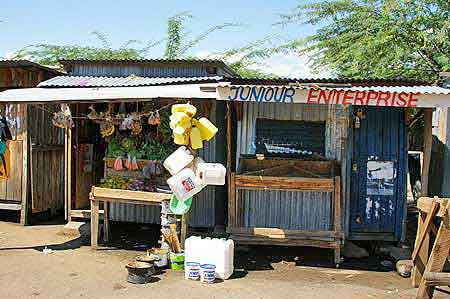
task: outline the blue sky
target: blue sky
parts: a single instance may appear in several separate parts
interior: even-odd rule
[[[267,0],[261,1],[253,0],[239,1],[233,0],[223,1],[213,0],[191,1],[172,0],[158,1],[131,0],[127,1],[97,0],[86,1],[60,0],[2,0],[0,12],[0,57],[4,57],[28,45],[37,43],[72,44],[91,46],[99,46],[98,40],[90,33],[95,30],[105,33],[111,41],[114,47],[118,47],[126,41],[131,39],[145,42],[159,40],[165,36],[167,18],[179,12],[188,11],[195,17],[187,24],[187,28],[194,36],[214,25],[226,22],[244,23],[242,27],[229,29],[212,35],[189,53],[195,55],[221,51],[234,47],[242,46],[251,41],[273,34],[278,34],[287,39],[304,36],[312,32],[315,28],[299,25],[284,27],[272,25],[280,19],[276,15],[287,12],[301,1],[295,0]],[[272,58],[279,64],[280,75],[291,75],[302,74],[302,70],[296,69],[304,67],[304,59],[289,55]],[[157,58],[163,54],[163,47],[156,47],[148,55]]]

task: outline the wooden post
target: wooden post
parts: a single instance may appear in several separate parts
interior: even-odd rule
[[[103,206],[104,210],[103,219],[103,236],[104,242],[109,242],[110,223],[109,222],[109,203],[106,201],[105,201]]]
[[[429,169],[431,157],[432,143],[432,124],[433,108],[424,108],[424,119],[425,125],[424,123],[423,146],[423,164],[421,182],[421,196],[425,197],[428,196],[428,185]]]
[[[92,191],[90,195],[91,213],[91,248],[95,250],[96,248],[97,250],[98,242],[98,236],[99,216],[99,201],[94,198],[92,193]]]
[[[21,211],[20,222],[22,225],[26,225],[30,223],[31,210],[32,206],[31,199],[32,186],[29,181],[30,176],[28,175],[31,171],[31,166],[29,162],[31,158],[31,152],[30,150],[31,146],[31,142],[30,137],[28,133],[28,105],[24,103],[23,107],[22,132],[22,163],[23,165],[21,193],[22,196],[21,201]]]
[[[72,129],[70,128],[66,128],[65,133],[66,133],[65,144],[65,148],[66,154],[65,152],[66,160],[65,166],[66,171],[65,176],[65,191],[66,197],[65,206],[66,216],[66,220],[71,221],[71,200],[72,178],[71,174],[72,154]]]
[[[184,250],[185,246],[185,242],[187,238],[188,228],[189,216],[189,212],[187,212],[181,216],[181,246]]]
[[[445,214],[441,222],[439,230],[428,262],[426,265],[424,273],[433,272],[442,272],[444,266],[449,256],[450,242],[450,214],[449,216],[450,200],[446,205],[446,209]],[[433,294],[434,288],[427,285],[424,277],[423,277],[418,290],[417,298],[432,298]]]
[[[336,242],[335,253],[335,264],[338,266],[340,263],[340,254],[341,232],[341,214],[342,216],[341,209],[341,181],[339,176],[336,176],[334,180],[335,185],[334,200],[334,229]],[[334,168],[334,163],[332,165]]]
[[[232,175],[231,168],[232,159],[231,136],[231,106],[228,101],[226,104],[226,141],[227,159],[226,163],[227,175],[228,199],[228,217],[227,226],[229,227],[234,226],[235,219],[234,204],[235,202],[233,198],[234,190],[231,189],[234,188],[233,183],[234,179]]]
[[[422,247],[421,245],[418,254],[418,258],[416,259],[412,273],[412,287],[418,287],[422,278],[428,259],[430,239],[430,233],[424,235],[425,236],[422,242]],[[419,210],[418,224],[416,241],[415,242],[415,249],[418,245],[419,241],[419,237],[425,230],[425,222],[427,214]]]

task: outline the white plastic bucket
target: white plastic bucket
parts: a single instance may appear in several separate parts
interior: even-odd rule
[[[200,278],[201,282],[210,283],[214,283],[215,279],[215,274],[216,266],[211,264],[204,264],[200,266]]]
[[[185,279],[188,280],[198,280],[200,277],[200,263],[192,262],[186,262],[185,265]]]

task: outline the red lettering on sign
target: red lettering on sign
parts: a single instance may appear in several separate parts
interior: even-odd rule
[[[329,91],[327,90],[320,90],[318,98],[318,103],[320,103],[322,99],[325,104],[332,104],[332,99],[334,91],[334,90]]]
[[[405,107],[407,103],[408,94],[404,92],[402,92],[398,94],[397,106],[401,107]]]
[[[388,101],[391,95],[391,93],[389,92],[380,92],[378,93],[377,104],[375,105],[380,106],[389,106],[389,105]],[[380,105],[381,100],[382,101],[384,102],[384,105]]]
[[[337,90],[335,93],[335,104],[340,104],[340,97],[343,92],[344,94],[344,91],[342,90]]]
[[[354,105],[360,105],[364,105],[364,100],[366,96],[366,91],[356,91],[355,94],[354,101]],[[358,103],[359,101],[359,104]]]
[[[407,105],[409,107],[416,107],[417,105],[418,98],[417,97],[418,94],[410,93],[409,97],[409,101]]]
[[[319,91],[314,89],[310,89],[308,90],[307,99],[307,103],[311,104],[312,103],[318,103],[317,92]]]
[[[378,98],[378,92],[374,91],[368,91],[366,101],[366,103],[364,104],[369,105],[371,100],[374,100]]]
[[[348,90],[344,92],[344,94],[342,104],[345,105],[352,105],[353,102],[348,100],[354,100],[354,96],[355,96],[354,92],[350,90]]]

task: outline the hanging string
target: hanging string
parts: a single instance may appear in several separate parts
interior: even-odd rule
[[[172,103],[165,105],[153,111],[145,112],[141,113],[140,117],[144,116],[147,117],[151,115],[153,113],[158,113],[162,110],[166,109],[172,106],[174,104]],[[111,116],[107,117],[99,117],[94,120],[123,120],[127,117],[122,116],[118,117],[119,116]],[[52,111],[47,109],[42,105],[36,105],[32,107],[34,107],[49,114],[53,115],[58,111]],[[72,116],[72,119],[83,120],[92,120],[92,119],[86,116]],[[179,101],[175,101],[174,103],[178,102]]]

